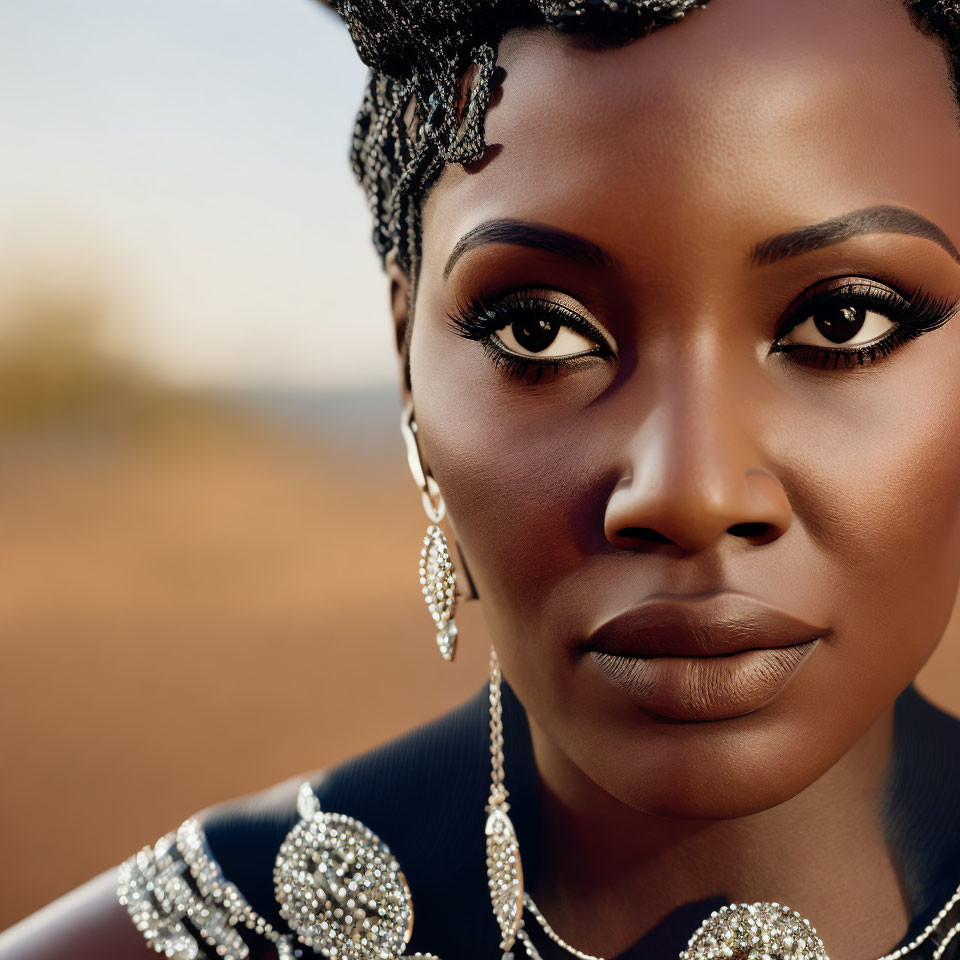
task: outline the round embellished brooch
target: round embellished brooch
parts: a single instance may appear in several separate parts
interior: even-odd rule
[[[401,956],[412,934],[413,922],[412,898],[404,875],[386,844],[366,826],[347,815],[323,812],[309,782],[300,787],[297,804],[301,818],[288,834],[279,850],[274,869],[275,894],[281,914],[302,944],[336,960],[393,960]]]
[[[691,937],[686,950],[680,956],[680,960],[828,960],[823,943],[810,923],[798,912],[778,903],[757,902],[752,904],[736,904],[726,905],[712,912]]]

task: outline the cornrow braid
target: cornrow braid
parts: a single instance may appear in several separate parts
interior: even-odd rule
[[[469,164],[480,159],[485,148],[484,121],[490,98],[503,77],[495,62],[500,37],[512,27],[545,25],[562,32],[587,32],[625,42],[682,19],[691,9],[704,6],[711,0],[332,0],[336,11],[344,18],[360,56],[371,72],[354,128],[351,151],[352,168],[365,193],[374,222],[372,242],[383,260],[392,249],[415,289],[419,265],[423,200],[447,163]],[[960,0],[902,0],[918,30],[938,40],[949,58],[955,95],[960,106]]]

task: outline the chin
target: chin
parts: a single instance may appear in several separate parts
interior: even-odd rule
[[[802,794],[832,766],[832,758],[794,757],[786,763],[778,744],[754,744],[752,751],[718,748],[711,755],[690,763],[688,750],[658,749],[656,767],[647,762],[624,770],[621,758],[611,758],[612,764],[594,772],[595,782],[623,803],[639,812],[670,819],[715,821],[745,817],[773,808]],[[642,768],[642,777],[636,776]]]
[[[594,754],[586,771],[592,780],[623,803],[641,812],[668,818],[718,820],[748,816],[779,805],[803,793],[832,767],[844,749],[826,750],[823,741],[815,742],[809,731],[804,735],[802,723],[793,724],[755,715],[708,723],[647,727],[638,738],[636,730],[619,732],[608,738],[611,748]]]
[[[592,723],[577,723],[578,709],[567,710],[562,729],[552,730],[551,739],[591,782],[619,801],[643,814],[682,820],[721,820],[750,816],[797,798],[845,764],[858,762],[857,751],[851,749],[878,718],[875,713],[843,712],[843,705],[811,682],[794,685],[768,705],[744,715],[702,722],[681,722],[623,709],[608,702],[584,708]]]

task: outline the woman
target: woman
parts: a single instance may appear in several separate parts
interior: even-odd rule
[[[412,15],[400,0],[341,3],[372,79],[354,137],[354,163],[376,218],[374,237],[390,278],[411,462],[432,525],[424,542],[423,579],[443,656],[456,652],[455,596],[478,595],[494,641],[490,689],[440,721],[332,771],[208,811],[121,868],[98,879],[0,938],[0,957],[148,957],[144,939],[168,955],[390,958],[424,952],[449,960],[503,956],[710,957],[960,957],[959,724],[921,698],[910,684],[941,638],[960,581],[960,123],[960,10],[953,0],[554,0],[435,4]],[[437,527],[446,511],[455,554]],[[362,667],[352,679],[363,709]]]

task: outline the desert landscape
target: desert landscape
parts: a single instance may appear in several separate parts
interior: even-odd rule
[[[465,604],[460,617],[465,642],[455,664],[444,664],[433,646],[432,625],[419,593],[417,566],[425,523],[389,407],[383,427],[350,434],[339,410],[340,433],[327,436],[306,415],[298,424],[215,396],[179,393],[112,363],[70,327],[38,317],[0,350],[0,528],[3,532],[0,603],[0,751],[4,779],[0,805],[0,861],[17,884],[6,885],[0,903],[0,929],[121,859],[209,804],[336,762],[439,714],[479,689],[485,679],[486,643],[478,611]]]
[[[0,861],[16,881],[0,899],[0,929],[117,862],[206,806],[336,762],[442,713],[478,690],[485,680],[487,641],[477,603],[460,608],[461,650],[453,666],[438,657],[415,572],[425,521],[406,467],[391,395],[273,399],[271,404],[177,391],[109,358],[97,345],[92,326],[35,309],[0,349],[0,633],[2,637]],[[960,636],[955,624],[921,678],[921,688],[940,704],[960,710],[955,678],[960,659]]]

